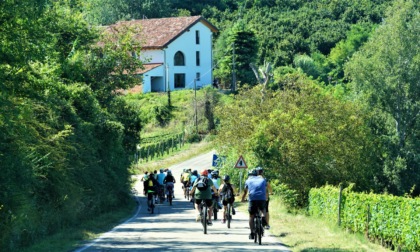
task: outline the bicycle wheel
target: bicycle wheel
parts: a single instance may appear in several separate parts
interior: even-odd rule
[[[261,245],[262,239],[262,234],[263,230],[262,221],[260,217],[259,219],[258,231],[256,235],[256,236],[258,239],[258,244]]]
[[[225,216],[227,224],[227,227],[230,228],[231,218],[231,205],[232,204],[228,203],[227,208],[226,216]]]
[[[217,202],[214,202],[213,206],[213,210],[214,220],[217,220],[217,214],[218,210],[217,206],[214,205],[217,205]]]
[[[188,202],[190,199],[190,194],[189,196],[190,190],[189,192],[189,187],[188,186],[186,190],[187,194],[186,198],[187,196],[186,200],[187,199]]]
[[[172,198],[173,193],[171,189],[170,188],[168,196],[169,200],[169,204],[172,205],[172,201],[173,197]]]
[[[259,231],[259,219],[258,217],[254,217],[254,243],[257,243],[257,236],[259,235],[257,235]]]
[[[154,201],[152,198],[151,203],[151,214],[154,214],[154,210],[155,206],[153,201]]]
[[[202,209],[205,209],[202,211],[204,211],[202,220],[203,222],[203,226],[204,234],[207,234],[207,219],[208,215],[207,211],[208,212],[207,206],[205,203],[204,206]]]

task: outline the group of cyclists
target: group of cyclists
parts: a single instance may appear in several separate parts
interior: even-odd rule
[[[148,198],[147,202],[148,204],[148,211],[151,211],[151,208],[156,204],[162,203],[166,200],[172,206],[172,199],[175,198],[174,193],[174,185],[176,181],[174,176],[172,174],[171,170],[167,169],[160,169],[159,174],[156,170],[152,173],[145,172],[141,180],[143,183],[144,193]]]
[[[222,223],[226,223],[226,207],[229,201],[233,205],[235,192],[233,187],[230,182],[230,176],[226,175],[220,178],[218,170],[204,169],[198,174],[198,170],[184,169],[180,179],[183,185],[184,197],[188,199],[188,193],[192,196],[191,201],[194,203],[197,214],[196,220],[197,222],[201,220],[201,216],[200,214],[201,210],[199,206],[204,201],[208,208],[208,216],[213,216],[213,212],[217,210],[217,208],[223,208],[223,215]],[[206,225],[211,226],[213,221],[209,217]],[[205,184],[202,189],[199,186],[203,184]],[[226,193],[231,189],[231,193]],[[226,196],[231,195],[231,198]]]
[[[184,169],[180,177],[180,181],[184,192],[184,198],[187,199],[191,196],[191,200],[194,204],[197,213],[196,222],[201,220],[201,214],[200,204],[204,201],[208,208],[208,216],[213,216],[214,209],[223,207],[223,215],[222,223],[226,223],[226,207],[229,203],[233,206],[235,199],[235,191],[233,186],[230,182],[230,175],[225,175],[221,179],[217,170],[204,169],[200,171],[188,169]],[[251,231],[248,239],[254,239],[255,233],[253,232],[254,222],[254,217],[257,212],[261,213],[263,225],[265,229],[270,229],[269,222],[269,195],[273,193],[269,181],[263,176],[263,168],[258,167],[248,172],[248,176],[242,196],[242,202],[246,202],[246,196],[248,195],[249,226]],[[146,172],[142,180],[144,183],[144,194],[148,196],[148,204],[150,212],[150,203],[157,202],[162,196],[172,205],[173,192],[175,179],[170,170],[166,169],[160,169],[160,174],[155,171],[152,175]],[[211,226],[213,221],[209,217],[206,225]],[[234,215],[235,211],[233,207],[232,214]]]

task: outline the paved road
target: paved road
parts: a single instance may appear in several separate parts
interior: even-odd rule
[[[156,206],[155,214],[150,214],[147,210],[146,198],[142,195],[137,196],[139,204],[136,214],[128,220],[93,241],[89,242],[83,247],[75,252],[88,251],[184,251],[291,251],[287,247],[283,246],[281,242],[266,232],[262,240],[262,245],[259,245],[248,239],[249,231],[247,213],[238,211],[233,217],[230,229],[219,221],[213,221],[213,226],[208,227],[208,234],[203,234],[201,223],[195,222],[195,211],[192,203],[187,202],[183,197],[181,186],[178,180],[183,168],[190,168],[200,170],[204,168],[210,168],[212,160],[213,153],[210,152],[184,162],[170,167],[177,180],[175,187],[175,198],[172,207],[167,203]],[[143,192],[142,183],[138,182],[136,185],[137,192]]]

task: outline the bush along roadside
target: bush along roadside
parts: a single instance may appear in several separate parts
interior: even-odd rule
[[[388,195],[369,194],[352,192],[350,187],[343,190],[332,186],[326,186],[321,188],[312,188],[309,195],[309,214],[316,217],[320,217],[329,221],[336,221],[341,226],[346,229],[356,233],[364,233],[368,238],[377,242],[386,247],[400,251],[420,251],[420,198],[415,199]]]

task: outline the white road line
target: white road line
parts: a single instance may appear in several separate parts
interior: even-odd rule
[[[94,240],[90,243],[77,250],[73,251],[76,252],[81,252],[85,250],[102,241],[107,235],[112,233],[119,229],[119,226],[130,222],[139,215],[140,212],[142,207],[140,203],[139,197],[140,196],[136,195],[136,199],[138,203],[138,208],[136,212],[131,218],[120,224],[115,227],[109,231],[105,233],[104,233],[98,238]]]

